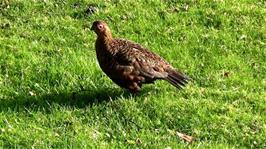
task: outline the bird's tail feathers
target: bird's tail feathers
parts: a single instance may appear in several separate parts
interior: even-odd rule
[[[180,89],[186,85],[190,79],[190,78],[183,74],[182,74],[179,72],[175,70],[171,70],[173,69],[169,70],[168,71],[168,76],[164,79],[167,81],[177,88]]]

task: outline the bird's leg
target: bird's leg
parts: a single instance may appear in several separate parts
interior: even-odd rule
[[[134,82],[128,86],[128,90],[132,93],[136,93],[140,91],[141,89],[141,87],[135,82]]]

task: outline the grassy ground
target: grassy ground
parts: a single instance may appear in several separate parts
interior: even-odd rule
[[[266,3],[262,0],[198,0],[178,1],[172,0],[150,1],[141,0],[135,1],[117,0],[99,1],[81,0],[5,0],[0,2],[0,146],[5,147],[68,147],[72,148],[85,147],[155,147],[164,148],[168,147],[209,148],[231,148],[235,147],[266,148]],[[96,35],[89,30],[93,21],[99,19],[108,22],[115,36],[134,40],[162,56],[177,68],[189,75],[194,80],[183,90],[177,90],[166,82],[160,81],[153,86],[149,85],[145,86],[140,94],[134,96],[116,86],[104,75],[97,64],[94,47]],[[194,142],[189,144],[177,137],[176,131],[193,136]],[[91,11],[86,11],[89,6]]]

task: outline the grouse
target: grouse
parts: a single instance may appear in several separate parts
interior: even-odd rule
[[[94,21],[91,28],[97,35],[97,39],[95,45],[97,58],[100,66],[106,75],[115,83],[121,87],[127,89],[132,93],[140,91],[142,84],[152,83],[156,80],[166,80],[174,86],[179,89],[186,85],[190,79],[187,76],[181,73],[176,70],[167,62],[164,59],[138,44],[128,40],[122,39],[117,39],[112,37],[112,34],[110,29],[106,23],[102,21]]]

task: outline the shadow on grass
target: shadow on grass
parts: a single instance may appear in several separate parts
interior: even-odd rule
[[[73,92],[57,93],[46,94],[38,96],[38,95],[34,96],[26,95],[19,95],[15,96],[5,99],[0,100],[0,111],[15,111],[36,110],[40,110],[38,109],[45,110],[45,111],[50,109],[52,105],[56,104],[60,106],[71,107],[80,108],[84,108],[88,106],[107,103],[108,102],[112,100],[115,100],[122,97],[125,97],[134,96],[129,93],[125,91],[119,89],[113,90],[109,88],[102,88],[104,89],[94,90],[89,89],[89,90]]]
[[[132,94],[125,90],[119,89],[106,88],[102,88],[98,90],[92,89],[90,89],[82,91],[72,92],[56,93],[46,94],[38,96],[38,95],[34,96],[26,95],[19,95],[15,96],[5,99],[1,99],[0,102],[0,112],[11,111],[15,111],[20,112],[28,110],[31,111],[49,111],[51,110],[53,105],[58,105],[63,107],[84,108],[90,106],[101,104],[106,104],[111,101],[118,100],[116,99],[128,98],[138,96],[145,96],[150,89],[149,88],[143,89],[140,93],[136,94]]]

